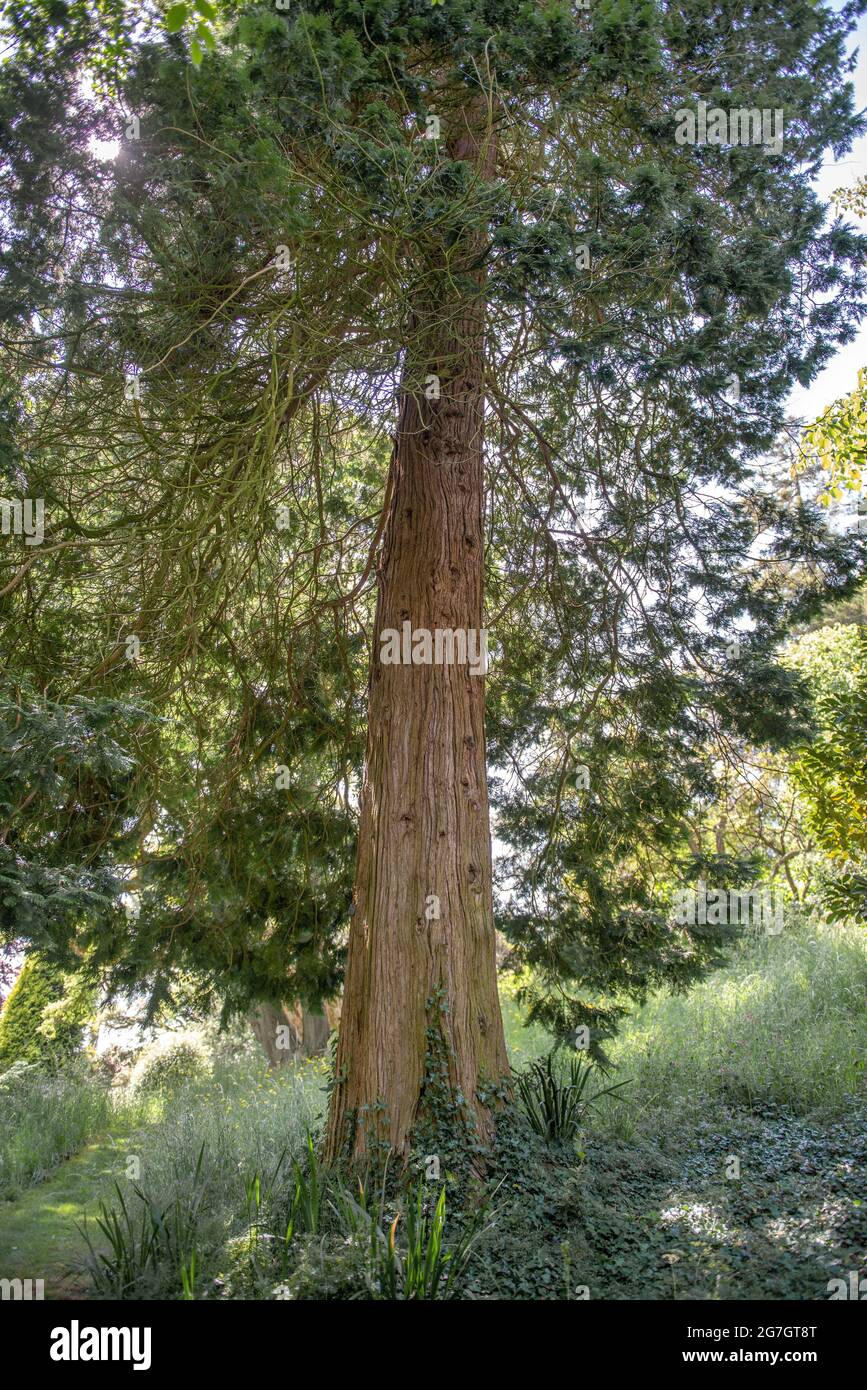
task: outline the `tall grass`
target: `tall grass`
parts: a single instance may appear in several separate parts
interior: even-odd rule
[[[634,1079],[625,1105],[600,1106],[606,1124],[621,1137],[630,1138],[638,1127],[661,1136],[693,1123],[715,1107],[779,1105],[798,1115],[819,1111],[829,1117],[844,1113],[867,1081],[867,937],[856,927],[806,924],[773,936],[752,937],[741,942],[731,962],[685,996],[656,995],[627,1025],[610,1051],[618,1075]]]
[[[99,1293],[125,1297],[194,1296],[196,1281],[215,1270],[221,1251],[239,1238],[255,1246],[258,1228],[296,1179],[299,1158],[307,1152],[308,1136],[323,1112],[326,1068],[320,1060],[270,1073],[263,1061],[248,1058],[215,1064],[212,1074],[149,1099],[149,1121],[134,1141],[128,1156],[135,1158],[136,1178],[127,1181],[103,1204],[95,1227],[86,1233],[92,1245],[90,1265]]]
[[[160,1113],[142,1134],[136,1153],[140,1161],[140,1182],[156,1198],[173,1196],[176,1185],[195,1174],[203,1145],[205,1154],[201,1173],[208,1186],[213,1207],[237,1203],[239,1192],[243,1203],[245,1177],[272,1169],[281,1152],[295,1158],[305,1151],[308,1131],[315,1128],[323,1112],[327,1071],[322,1059],[272,1072],[257,1059],[223,1064],[218,1061],[209,1077],[172,1091],[159,1100]]]
[[[245,1297],[440,1300],[456,1297],[476,1243],[492,1227],[486,1204],[455,1221],[452,1239],[446,1242],[446,1188],[429,1188],[423,1180],[401,1196],[386,1196],[386,1183],[370,1201],[362,1184],[354,1195],[335,1172],[321,1169],[311,1132],[301,1137],[300,1126],[317,1114],[321,1068],[300,1068],[261,1078],[259,1089],[266,1097],[257,1103],[254,1091],[240,1087],[237,1066],[215,1092],[189,1086],[171,1096],[162,1123],[144,1135],[139,1156],[140,1180],[116,1184],[113,1195],[101,1203],[96,1220],[81,1227],[89,1249],[88,1264],[97,1296],[127,1299],[220,1297]],[[235,1119],[252,1104],[251,1115]]]
[[[64,1159],[75,1153],[109,1126],[113,1108],[107,1087],[99,1083],[86,1068],[73,1066],[55,1073],[47,1072],[34,1065],[19,1064],[0,1075],[0,1199],[12,1199],[27,1187],[39,1182]]]

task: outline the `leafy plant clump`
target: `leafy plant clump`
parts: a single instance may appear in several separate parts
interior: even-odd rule
[[[558,1061],[554,1050],[544,1057],[537,1059],[515,1077],[516,1088],[525,1113],[534,1131],[550,1144],[572,1142],[592,1105],[604,1096],[610,1096],[628,1084],[626,1080],[588,1092],[588,1088],[595,1068],[588,1062],[579,1057],[570,1058],[565,1064]]]
[[[153,1049],[147,1049],[134,1069],[132,1080],[138,1094],[145,1096],[169,1094],[188,1083],[204,1078],[210,1070],[208,1056],[197,1042],[188,1039],[174,1039]]]

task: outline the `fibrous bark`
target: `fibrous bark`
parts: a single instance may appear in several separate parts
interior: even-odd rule
[[[459,271],[464,287],[457,302],[445,292],[417,304],[407,352],[388,495],[390,499],[378,568],[378,593],[369,686],[369,717],[354,897],[336,1072],[326,1142],[326,1159],[333,1161],[346,1151],[359,1158],[378,1144],[406,1156],[424,1100],[424,1076],[433,1028],[441,1038],[451,1094],[474,1133],[485,1143],[493,1136],[493,1113],[477,1096],[479,1083],[509,1076],[497,988],[484,723],[485,679],[467,663],[383,664],[381,635],[409,623],[414,631],[478,633],[483,627],[483,430],[484,286],[477,243],[467,244]],[[493,141],[484,104],[463,109],[449,150],[453,158],[469,160],[484,178],[493,166]]]

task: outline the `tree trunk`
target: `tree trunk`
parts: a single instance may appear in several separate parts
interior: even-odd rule
[[[259,1003],[249,1016],[250,1025],[272,1068],[300,1058],[320,1055],[326,1051],[332,1025],[327,1011],[314,1011],[297,1005],[290,1009],[283,1005],[277,1006],[267,1003]]]
[[[462,298],[448,302],[447,277],[429,277],[428,302],[418,303],[406,359],[378,576],[378,595],[368,694],[369,714],[354,897],[336,1069],[325,1147],[326,1161],[362,1157],[376,1144],[406,1157],[416,1122],[432,1100],[425,1092],[425,1067],[432,1045],[442,1052],[455,1121],[487,1144],[493,1136],[494,1113],[476,1094],[481,1082],[508,1079],[508,1064],[497,988],[484,724],[484,677],[464,663],[384,664],[383,633],[425,630],[433,643],[436,629],[479,633],[483,623],[483,406],[484,288],[477,241],[464,249]],[[472,162],[483,178],[493,172],[493,142],[485,103],[461,110],[449,154]],[[420,383],[437,375],[440,397],[428,400]]]
[[[304,1007],[302,1011],[302,1046],[304,1055],[309,1057],[323,1054],[327,1048],[331,1026],[325,1010],[314,1010]]]

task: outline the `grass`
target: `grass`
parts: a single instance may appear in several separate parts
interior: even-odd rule
[[[864,1091],[867,1062],[867,944],[863,930],[854,927],[806,925],[777,935],[742,940],[731,962],[685,996],[658,995],[631,1019],[610,1051],[618,1075],[632,1078],[628,1104],[599,1104],[608,1133],[625,1139],[640,1135],[657,1140],[693,1129],[696,1119],[733,1105],[751,1110],[774,1103],[801,1117],[816,1112],[829,1118],[846,1113],[855,1095]]]
[[[101,1197],[125,1172],[125,1149],[131,1137],[112,1137],[90,1144],[55,1170],[38,1186],[29,1186],[16,1200],[0,1203],[0,1273],[4,1277],[41,1278],[45,1280],[46,1298],[51,1299],[85,1296],[91,1282],[82,1269],[83,1245],[80,1233],[81,1224],[96,1217]]]
[[[812,925],[742,942],[728,965],[685,997],[655,996],[629,1020],[611,1050],[612,1084],[630,1080],[617,1101],[602,1098],[580,1121],[577,1142],[553,1162],[538,1153],[530,1129],[518,1127],[504,1158],[503,1185],[466,1269],[458,1257],[467,1228],[452,1191],[418,1189],[409,1208],[372,1191],[363,1203],[321,1181],[307,1147],[324,1109],[325,1063],[316,1062],[271,1073],[256,1056],[217,1057],[208,1076],[141,1101],[107,1102],[104,1090],[76,1079],[33,1087],[15,1102],[23,1137],[16,1140],[19,1200],[0,1206],[1,1273],[36,1277],[87,1256],[80,1223],[94,1243],[93,1261],[110,1255],[102,1293],[112,1293],[112,1240],[125,1257],[138,1240],[121,1280],[126,1297],[404,1298],[447,1289],[445,1280],[421,1275],[455,1251],[455,1292],[474,1297],[569,1297],[587,1287],[592,1298],[823,1298],[827,1280],[860,1266],[867,1243],[867,1209],[861,1189],[867,1157],[867,945],[859,930]],[[522,1029],[517,1008],[506,993],[503,1014],[512,1061],[524,1068],[552,1046],[543,1028]],[[22,1189],[103,1124],[113,1137],[89,1148],[37,1186]],[[51,1098],[60,1110],[49,1126]]]
[[[512,1069],[522,1069],[539,1058],[551,1049],[553,1039],[544,1027],[537,1023],[525,1025],[523,1021],[522,1012],[514,997],[514,983],[507,978],[502,982],[500,998],[506,1042]]]
[[[0,1199],[8,1200],[17,1196],[30,1185],[40,1183],[63,1160],[79,1151],[88,1141],[108,1128],[114,1110],[107,1088],[98,1084],[85,1070],[73,1068],[66,1072],[50,1073],[33,1066],[17,1067],[0,1077]]]

